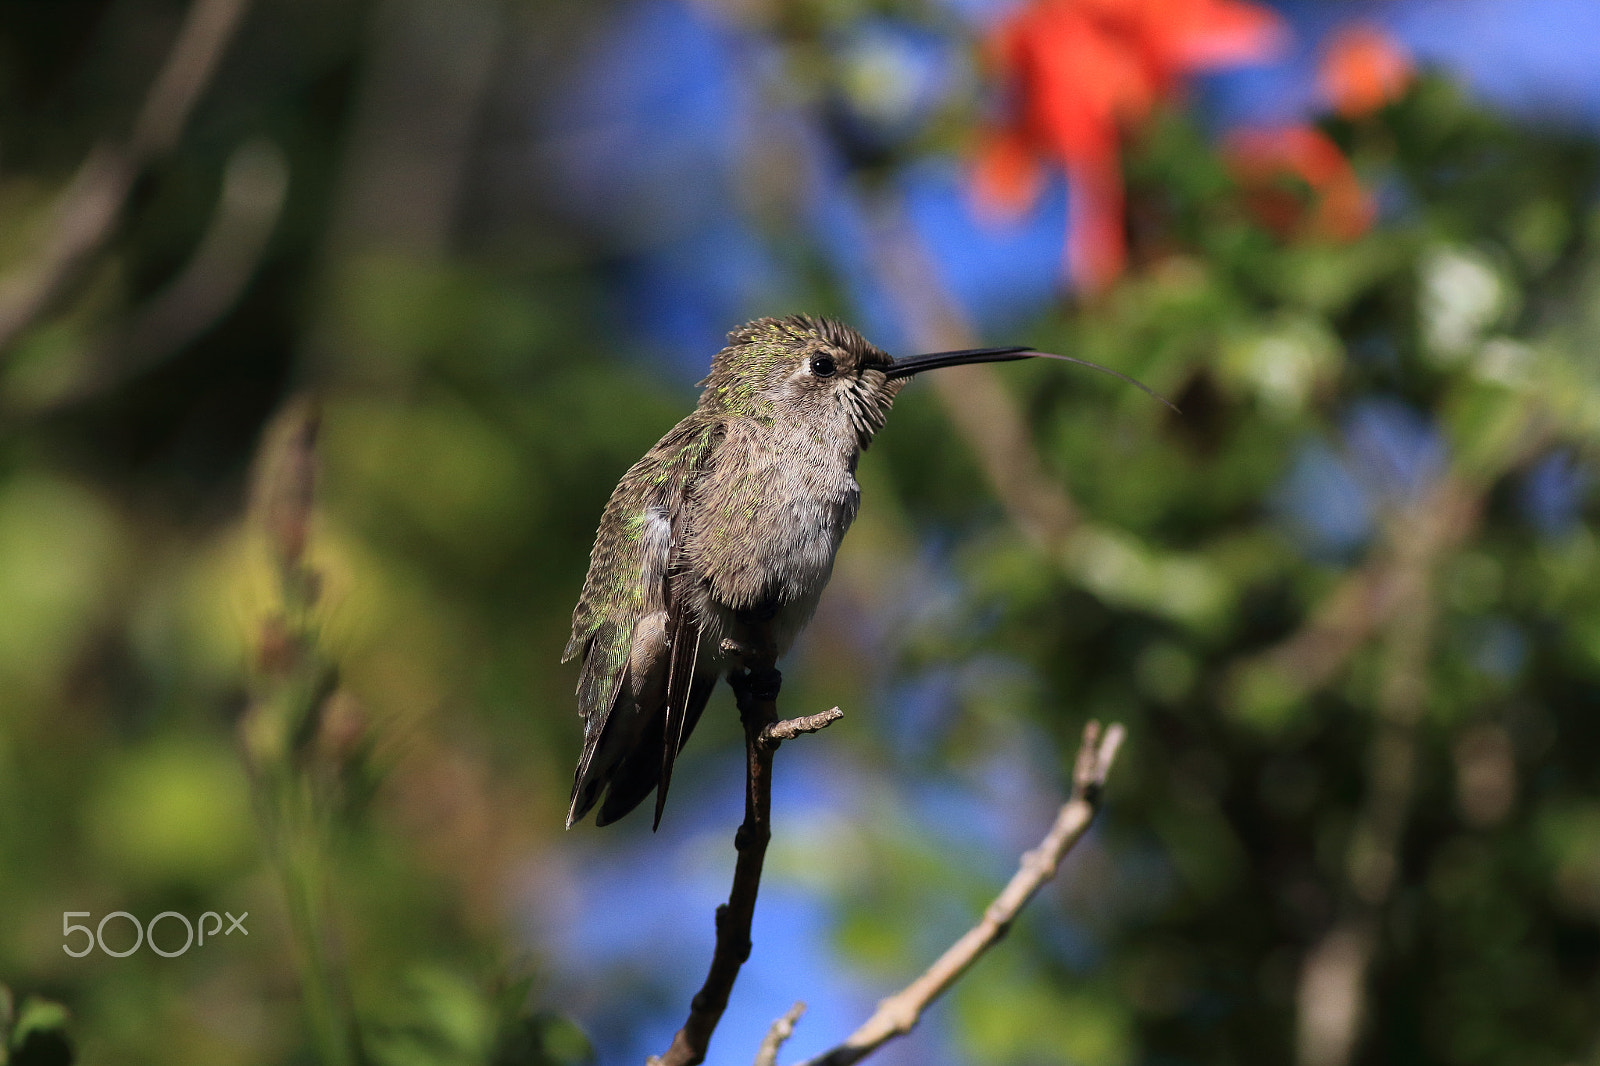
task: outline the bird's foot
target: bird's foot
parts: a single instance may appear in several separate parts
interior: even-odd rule
[[[781,689],[782,675],[775,667],[760,667],[749,670],[750,691],[758,701],[771,702],[776,700]]]
[[[727,679],[735,694],[736,702],[742,713],[752,710],[758,703],[770,703],[776,700],[781,688],[782,674],[774,667],[757,667],[729,672]]]
[[[764,646],[730,637],[724,637],[719,644],[719,651],[725,656],[738,661],[738,670],[748,672],[756,679],[768,675],[775,678],[779,676],[777,671],[770,666],[761,665],[774,657],[773,649],[769,646]],[[774,681],[774,695],[776,695],[776,681]]]
[[[758,653],[756,648],[748,643],[737,640],[731,637],[725,637],[720,641],[719,650],[723,655],[740,660],[741,664],[756,657]]]

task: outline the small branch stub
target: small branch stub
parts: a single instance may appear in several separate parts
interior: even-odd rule
[[[774,748],[783,741],[794,739],[800,735],[816,733],[842,718],[845,714],[840,708],[835,707],[827,711],[812,715],[780,721],[765,727],[761,732],[760,741],[765,747]]]

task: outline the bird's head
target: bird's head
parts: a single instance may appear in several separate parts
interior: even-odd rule
[[[913,375],[929,370],[981,362],[1009,361],[1035,357],[1054,358],[1091,367],[1130,382],[1149,393],[1147,387],[1119,373],[1081,359],[1038,352],[1026,346],[966,349],[894,358],[850,327],[833,319],[796,315],[783,318],[762,318],[739,327],[729,334],[728,344],[715,357],[710,375],[702,383],[701,407],[715,413],[759,420],[811,424],[823,431],[842,427],[854,433],[856,446],[864,448],[883,425],[896,395]]]

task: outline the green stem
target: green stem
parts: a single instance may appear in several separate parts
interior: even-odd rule
[[[318,1056],[324,1066],[357,1066],[361,1061],[356,1028],[338,972],[323,947],[323,932],[327,927],[323,901],[324,867],[322,860],[325,843],[311,796],[297,795],[294,780],[280,780],[281,798],[274,851],[284,891],[307,1018]]]

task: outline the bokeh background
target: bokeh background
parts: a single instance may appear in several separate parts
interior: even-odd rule
[[[811,1004],[784,1061],[830,1047],[965,928],[1051,819],[1087,717],[1129,727],[1101,821],[1006,941],[882,1063],[1109,1066],[1252,1063],[1600,1064],[1600,553],[1592,523],[1600,393],[1600,10],[1587,0],[5,0],[0,5],[0,984],[15,1063],[635,1063],[666,1046],[705,970],[741,807],[740,739],[730,697],[720,692],[681,761],[663,826],[560,829],[580,734],[562,649],[600,509],[620,474],[684,412],[727,329],[757,314],[836,313],[894,352],[1017,341],[1102,361],[1175,399],[1181,418],[1111,379],[1050,363],[941,372],[909,387],[860,469],[865,502],[815,623],[785,664],[788,713],[844,707],[845,721],[778,754],[774,840],[754,944],[710,1061],[748,1063],[767,1024],[798,998]],[[62,913],[248,912],[247,930],[172,957],[63,952]]]

